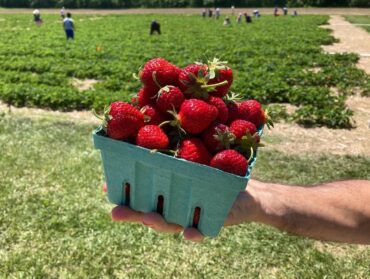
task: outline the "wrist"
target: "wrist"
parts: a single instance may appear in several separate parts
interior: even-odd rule
[[[287,196],[286,190],[283,185],[276,184],[272,184],[261,182],[254,180],[250,180],[249,184],[245,191],[245,195],[249,197],[249,202],[245,199],[245,215],[246,219],[245,222],[255,222],[276,226],[280,227],[281,223],[288,211],[285,200]]]

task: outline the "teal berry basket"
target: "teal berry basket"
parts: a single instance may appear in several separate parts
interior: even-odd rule
[[[224,172],[220,170],[167,155],[158,152],[154,153],[147,149],[122,141],[115,140],[107,137],[101,128],[93,132],[93,139],[95,147],[101,151],[103,165],[107,186],[108,199],[112,203],[118,205],[126,205],[137,211],[146,212],[159,212],[168,223],[174,223],[186,227],[195,227],[205,236],[214,237],[218,235],[239,192],[244,190],[250,178],[251,171],[256,161],[257,151],[251,161],[246,176],[243,177]],[[199,218],[199,222],[194,223],[195,210]],[[262,135],[263,127],[258,132]]]

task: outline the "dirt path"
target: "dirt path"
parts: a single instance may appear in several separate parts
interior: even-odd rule
[[[333,30],[333,36],[341,40],[333,45],[323,46],[324,50],[330,53],[338,53],[351,52],[359,54],[360,58],[358,65],[358,67],[364,70],[370,75],[370,33],[360,27],[354,25],[345,20],[342,16],[334,15],[329,19],[329,25],[321,27],[326,28]]]
[[[163,9],[159,8],[157,9],[118,9],[114,10],[104,9],[99,10],[95,9],[69,9],[72,13],[77,14],[200,14],[202,8],[171,8]],[[293,10],[297,10],[298,14],[311,14],[334,15],[370,15],[370,8],[289,8],[289,12],[290,14]],[[10,14],[25,13],[32,14],[33,9],[0,9],[0,14]],[[40,12],[50,14],[59,14],[60,10],[58,9],[42,9]],[[257,8],[263,14],[273,14],[273,8]],[[250,7],[248,8],[236,8],[235,13],[252,11],[256,8]],[[228,8],[222,8],[221,11],[222,14],[230,14],[232,9]]]
[[[318,128],[306,129],[294,124],[289,123],[277,124],[274,129],[265,133],[271,137],[271,144],[267,148],[296,154],[307,153],[344,154],[370,156],[370,97],[350,96],[347,101],[347,106],[354,111],[354,119],[356,123],[356,128],[349,130],[336,130],[324,128]],[[339,42],[333,45],[323,46],[324,50],[330,53],[336,53],[353,52],[360,55],[360,60],[357,66],[370,74],[370,34],[360,27],[355,26],[344,20],[342,16],[334,15],[330,17],[329,25],[321,27],[333,30],[333,36],[339,39]]]

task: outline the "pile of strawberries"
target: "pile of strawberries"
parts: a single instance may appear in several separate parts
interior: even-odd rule
[[[232,98],[228,94],[233,81],[233,71],[223,62],[215,59],[207,64],[197,63],[189,65],[182,69],[161,58],[154,58],[146,63],[139,73],[139,77],[143,85],[136,96],[132,98],[131,104],[119,101],[111,104],[104,114],[104,127],[108,136],[113,139],[126,141],[149,149],[171,154],[179,158],[213,167],[241,176],[245,176],[248,168],[248,160],[252,157],[253,153],[260,144],[260,140],[257,129],[269,122],[267,115],[257,100],[250,100],[239,102]]]

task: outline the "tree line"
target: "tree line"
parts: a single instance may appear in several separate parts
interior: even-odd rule
[[[63,6],[67,8],[158,8],[181,7],[229,7],[233,6],[238,7],[274,7],[272,6],[303,7],[370,7],[370,0],[339,0],[335,1],[329,0],[251,0],[0,0],[0,7],[27,8],[58,8]]]

